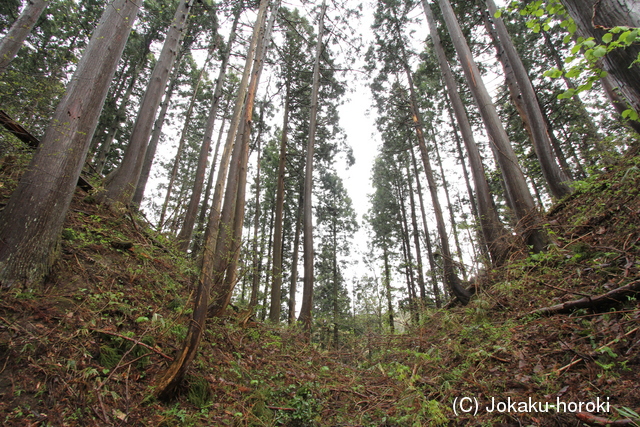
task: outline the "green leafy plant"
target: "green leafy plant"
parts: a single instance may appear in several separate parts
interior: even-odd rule
[[[583,82],[576,89],[568,89],[559,95],[559,99],[570,98],[582,92],[590,90],[599,79],[606,77],[608,73],[600,67],[600,60],[613,51],[619,49],[624,49],[640,41],[640,28],[633,28],[625,26],[618,26],[611,28],[605,28],[606,32],[603,36],[600,43],[592,37],[574,37],[577,30],[577,25],[559,0],[539,0],[531,2],[512,1],[507,9],[512,11],[516,10],[523,16],[528,16],[527,26],[534,32],[549,31],[556,22],[567,32],[562,42],[569,45],[575,39],[570,51],[571,55],[564,60],[567,65],[564,69],[553,68],[543,73],[547,77],[555,79],[564,76],[568,78],[581,78]],[[623,118],[639,121],[638,112],[630,107],[622,113]],[[631,65],[640,63],[640,55]],[[503,11],[499,11],[496,15],[500,15]]]

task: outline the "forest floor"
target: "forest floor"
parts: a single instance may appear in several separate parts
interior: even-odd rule
[[[634,293],[596,305],[555,314],[535,313],[538,309],[586,297],[601,295],[623,286],[636,287],[640,281],[640,158],[627,158],[578,185],[575,195],[555,205],[544,219],[555,243],[548,252],[535,255],[516,254],[505,267],[489,272],[477,286],[477,293],[468,306],[422,311],[420,323],[395,336],[362,332],[342,332],[340,348],[327,347],[314,336],[310,343],[298,328],[251,322],[241,327],[232,315],[210,323],[198,355],[182,388],[172,402],[162,402],[151,397],[155,379],[163,372],[185,336],[193,292],[194,264],[171,249],[172,245],[127,212],[115,213],[96,204],[79,189],[64,228],[59,259],[44,286],[33,289],[8,289],[0,292],[0,424],[8,426],[433,426],[464,425],[509,426],[560,426],[599,425],[597,417],[619,421],[617,425],[638,425],[640,408],[640,306]],[[6,198],[20,173],[20,158],[2,165],[0,198]]]

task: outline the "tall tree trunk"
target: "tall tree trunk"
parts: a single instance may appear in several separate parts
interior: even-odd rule
[[[200,209],[196,234],[197,237],[194,241],[192,252],[192,257],[196,258],[199,256],[202,247],[203,235],[209,210],[209,200],[213,186],[213,182],[218,161],[219,150],[224,132],[227,118],[224,114],[220,127],[213,158],[210,169],[204,195]],[[229,102],[228,101],[225,111],[227,110]]]
[[[273,235],[274,209],[273,202],[271,208],[269,209],[270,213],[268,224],[264,225],[269,227],[269,232],[266,241],[266,252],[263,246],[263,254],[266,254],[267,261],[267,265],[265,269],[265,273],[263,299],[260,318],[263,322],[266,319],[270,285],[271,281],[270,274],[272,270],[272,265],[273,257],[272,253],[273,245]],[[256,283],[256,287],[252,289],[252,296],[256,295],[251,299],[257,301],[257,296],[259,289],[259,283]],[[255,307],[255,303],[251,306]]]
[[[391,274],[389,262],[389,251],[385,243],[383,246],[384,273],[384,281],[385,291],[387,299],[388,321],[391,333],[392,335],[395,331],[395,325],[393,305],[393,298],[391,284]]]
[[[291,272],[291,276],[289,294],[289,304],[288,323],[291,324],[295,323],[296,307],[296,297],[298,277],[298,264],[300,240],[302,225],[303,202],[302,197],[303,190],[301,187],[299,193],[298,209],[295,218],[295,231],[293,245]]]
[[[443,259],[443,272],[445,285],[451,290],[461,303],[465,305],[469,302],[471,295],[462,285],[455,271],[455,268],[449,245],[445,224],[437,192],[437,185],[434,176],[424,134],[425,127],[423,121],[422,116],[418,108],[417,97],[410,68],[409,67],[406,51],[402,45],[401,50],[400,64],[404,69],[409,88],[409,102],[412,114],[413,126],[417,137],[422,159],[422,161],[431,197],[441,246],[441,251]],[[400,29],[398,25],[396,29],[400,38]]]
[[[162,134],[162,129],[176,84],[180,69],[181,57],[185,50],[181,50],[174,66],[169,82],[158,116],[155,122],[149,143],[145,154],[145,158],[138,183],[132,200],[132,204],[137,207],[141,205],[155,155],[160,138]]]
[[[205,128],[205,132],[199,154],[195,177],[190,199],[184,219],[184,223],[178,238],[180,249],[186,252],[190,243],[200,201],[211,143],[214,125],[222,95],[227,66],[229,61],[232,46],[236,36],[236,30],[242,10],[242,1],[238,6],[227,43],[227,47],[221,65],[213,96],[213,100]]]
[[[449,0],[438,0],[447,27],[460,61],[468,85],[479,109],[491,142],[506,185],[507,196],[511,203],[515,215],[518,220],[517,230],[523,237],[526,244],[532,247],[535,252],[545,251],[547,244],[547,237],[542,228],[541,221],[532,197],[512,146],[497,113],[495,106],[482,80],[480,73],[458,23]]]
[[[460,265],[459,266],[464,280],[467,281],[467,275],[459,239],[459,234],[449,191],[449,186],[444,169],[438,146],[434,129],[430,126],[431,132],[431,137],[435,153],[436,153],[436,159],[442,178],[442,186],[444,191],[447,204],[447,208],[452,229],[452,232]]]
[[[213,268],[219,232],[221,228],[220,223],[222,202],[232,153],[240,125],[245,103],[253,59],[256,54],[256,50],[261,32],[263,28],[268,0],[262,0],[258,16],[255,23],[251,40],[247,50],[245,61],[244,71],[237,90],[235,104],[217,174],[216,182],[207,225],[204,238],[204,251],[203,258],[209,256],[212,258],[207,262],[208,268]],[[206,277],[211,277],[212,273],[208,273]],[[212,252],[207,254],[208,249]]]
[[[257,141],[257,168],[255,182],[256,193],[255,198],[254,232],[253,239],[252,262],[252,297],[254,293],[254,290],[258,288],[261,271],[261,257],[258,248],[258,232],[260,223],[261,211],[261,203],[260,199],[261,191],[261,157],[262,153],[261,138],[262,129],[256,139]],[[264,116],[264,106],[267,101],[265,100],[261,106],[260,117],[260,122],[262,128]],[[252,309],[256,304],[250,304]]]
[[[418,284],[420,291],[421,304],[424,304],[426,297],[426,293],[423,269],[421,248],[419,236],[415,203],[415,199],[413,191],[412,175],[407,162],[406,165],[406,171],[411,215],[411,219],[413,232],[412,232],[416,254],[416,265],[418,276]],[[416,175],[416,179],[418,179],[418,175]]]
[[[323,48],[324,22],[327,3],[323,0],[318,27],[318,36],[313,75],[312,90],[310,106],[310,115],[309,134],[306,157],[303,217],[304,238],[303,243],[304,276],[302,306],[298,319],[304,326],[308,332],[311,326],[313,299],[314,277],[314,268],[312,208],[313,164],[315,137],[317,122],[318,96],[320,80],[320,61]]]
[[[640,27],[640,4],[635,0],[560,0],[566,8],[580,30],[589,37],[593,37],[597,43],[601,43],[606,30],[617,26]],[[640,53],[640,46],[637,42],[628,47],[615,49],[602,58],[602,65],[614,82],[614,87],[618,87],[621,92],[635,111],[640,112],[640,80],[638,76],[640,69],[640,64],[634,63]]]
[[[285,98],[283,118],[283,125],[281,138],[276,190],[274,236],[274,250],[270,309],[269,318],[272,322],[278,322],[280,318],[281,302],[282,274],[282,266],[283,262],[282,249],[284,198],[285,169],[287,153],[286,151],[287,147],[290,97],[290,81],[285,81]]]
[[[339,346],[339,328],[338,324],[339,316],[339,274],[337,262],[337,210],[334,210],[332,217],[332,225],[331,229],[333,253],[332,254],[332,276],[333,286],[332,293],[333,305],[333,345],[336,350]]]
[[[250,136],[252,127],[253,109],[258,85],[263,67],[264,58],[271,39],[271,33],[277,12],[279,2],[274,7],[268,24],[264,26],[266,11],[261,15],[259,41],[256,45],[251,77],[248,87],[241,127],[238,133],[231,158],[223,207],[221,212],[219,229],[217,241],[213,276],[214,280],[213,289],[215,295],[210,306],[210,314],[217,317],[223,314],[230,301],[236,281],[238,259],[240,252],[245,202],[246,183]]]
[[[178,6],[161,52],[140,105],[139,112],[132,130],[131,137],[120,166],[105,179],[105,191],[98,197],[102,201],[110,204],[117,203],[128,205],[131,201],[141,172],[146,150],[152,127],[169,75],[174,63],[193,0],[181,0]]]
[[[142,1],[114,0],[106,8],[87,46],[34,156],[15,190],[0,215],[0,286],[9,287],[15,284],[31,286],[41,281],[48,272],[56,255],[59,236],[83,165],[111,82],[137,13]]]
[[[174,157],[173,164],[168,183],[164,202],[162,208],[158,229],[162,228],[173,188],[179,169],[187,139],[188,131],[191,122],[193,109],[195,105],[201,81],[207,66],[208,61],[214,50],[210,50],[204,65],[200,72],[194,89],[187,108],[184,114],[183,125],[176,153]],[[178,236],[178,246],[181,251],[186,252],[189,242],[184,243]]]
[[[2,75],[10,63],[14,58],[18,52],[42,13],[49,3],[49,0],[28,0],[24,8],[16,21],[12,24],[4,38],[0,42],[0,75]]]
[[[407,286],[408,305],[412,320],[415,322],[417,313],[415,285],[413,275],[413,260],[410,245],[409,228],[405,203],[404,185],[399,179],[396,183],[396,196],[400,206],[400,232],[402,244],[402,255],[403,253],[405,275]]]
[[[217,255],[214,238],[219,234],[212,230],[220,225],[216,222],[212,224],[213,214],[209,219],[205,237],[204,250],[198,282],[192,317],[183,347],[167,370],[158,381],[155,393],[159,398],[166,399],[172,396],[176,388],[182,380],[196,354],[203,335],[209,307],[209,296],[214,280],[219,280],[220,270],[216,269]],[[259,10],[247,55],[245,70],[240,88],[240,94],[236,104],[244,105],[244,94],[243,83],[246,87],[260,33],[269,0],[262,0]],[[231,225],[228,217],[224,227],[228,234]],[[215,298],[227,298],[216,290]],[[230,132],[234,131],[232,126]]]
[[[499,219],[487,180],[480,152],[474,138],[472,129],[463,103],[458,91],[457,85],[447,59],[438,34],[435,20],[430,5],[424,0],[422,4],[429,24],[431,37],[446,87],[449,100],[453,108],[468,156],[474,183],[482,233],[486,242],[494,266],[500,266],[507,258],[510,250],[509,246],[509,236],[505,228]]]
[[[435,305],[436,304],[437,309],[441,307],[441,300],[437,280],[437,273],[436,275],[437,268],[431,243],[425,209],[425,204],[423,198],[423,194],[422,185],[419,178],[419,172],[413,146],[411,143],[409,150],[411,155],[412,167],[416,178],[416,182],[421,212],[421,216],[425,237],[425,244],[427,251],[427,256],[430,267],[429,275],[431,279]]]
[[[451,126],[453,130],[453,134],[456,145],[457,152],[463,174],[470,207],[475,224],[474,229],[475,239],[479,244],[483,258],[482,262],[487,268],[490,264],[491,260],[491,256],[489,252],[485,237],[482,231],[482,224],[478,210],[478,204],[472,188],[468,170],[467,167],[458,128],[455,121],[453,110],[450,103],[447,103],[447,109]],[[473,243],[473,238],[469,240]]]
[[[502,48],[506,56],[506,60],[513,71],[517,86],[522,98],[525,116],[530,128],[531,138],[536,155],[540,163],[542,173],[553,196],[559,199],[571,193],[571,188],[567,183],[571,180],[558,165],[554,155],[549,134],[550,132],[545,123],[539,103],[527,72],[501,18],[492,18]],[[493,0],[485,0],[492,17],[497,12],[497,8]]]

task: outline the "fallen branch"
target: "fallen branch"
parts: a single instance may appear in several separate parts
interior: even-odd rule
[[[0,125],[4,126],[5,128],[24,143],[30,147],[35,149],[39,146],[40,141],[17,122],[9,116],[4,111],[0,110]]]
[[[588,413],[584,412],[576,412],[576,417],[583,422],[591,426],[609,426],[613,427],[620,426],[628,426],[633,425],[633,421],[630,419],[623,419],[614,421]]]
[[[128,340],[149,350],[173,362],[173,358],[150,346],[138,340],[116,333],[104,330],[96,329],[91,329],[92,331],[118,337],[123,339]]]
[[[273,410],[287,411],[291,411],[293,412],[297,410],[294,408],[283,407],[271,406],[267,406],[267,408]]]
[[[602,295],[591,297],[586,297],[578,300],[570,301],[560,304],[535,310],[529,313],[531,315],[535,315],[548,316],[561,313],[565,313],[582,308],[588,308],[600,306],[604,306],[619,303],[624,297],[640,292],[640,280],[637,280],[626,285],[610,291]]]

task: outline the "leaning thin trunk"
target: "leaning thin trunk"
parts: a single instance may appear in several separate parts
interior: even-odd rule
[[[152,126],[171,70],[174,64],[178,49],[192,4],[194,0],[181,0],[178,6],[161,52],[140,105],[139,112],[132,130],[130,141],[120,166],[105,179],[105,190],[100,196],[101,200],[110,204],[117,203],[127,205],[131,202],[142,168],[149,138],[152,130]]]
[[[16,21],[11,26],[4,38],[0,42],[0,75],[2,75],[11,61],[12,61],[18,52],[40,16],[49,3],[49,0],[28,0],[24,8]]]
[[[419,178],[418,168],[415,154],[413,144],[412,144],[409,149],[411,156],[413,171],[416,178],[416,183],[420,206],[422,223],[425,236],[425,246],[427,250],[427,256],[430,267],[429,275],[431,279],[433,291],[434,301],[437,308],[441,308],[441,302],[440,293],[437,281],[437,266],[435,260],[430,238],[428,225],[426,217],[425,206],[423,195],[422,185]]]
[[[411,71],[408,64],[408,60],[406,50],[402,46],[400,60],[408,82],[410,99],[409,101],[412,114],[413,126],[417,137],[422,159],[424,170],[426,176],[431,197],[440,241],[443,260],[443,272],[445,285],[452,291],[462,304],[466,305],[469,301],[471,296],[469,292],[463,287],[455,271],[455,268],[451,254],[443,215],[437,192],[438,192],[437,185],[434,176],[424,134],[425,127],[423,121],[422,116],[419,110]],[[398,36],[400,36],[400,29],[397,25]]]
[[[539,103],[527,72],[501,18],[492,18],[498,36],[499,42],[506,56],[505,60],[511,68],[519,91],[522,96],[524,111],[531,133],[531,141],[540,164],[542,173],[553,196],[559,199],[571,193],[571,188],[567,183],[571,180],[559,166],[556,161],[551,144],[550,131],[547,127]],[[491,14],[495,15],[497,8],[493,0],[485,0]]]
[[[132,204],[137,207],[141,205],[155,155],[160,138],[162,134],[162,130],[166,116],[177,81],[180,67],[181,57],[184,50],[181,50],[174,67],[157,119],[156,119],[150,141],[145,154],[145,159],[138,184],[132,200]]]
[[[228,41],[224,57],[220,66],[220,69],[214,92],[213,100],[205,127],[205,131],[202,144],[200,148],[196,170],[194,183],[192,188],[190,200],[184,218],[184,222],[178,238],[180,249],[186,252],[192,237],[197,212],[200,201],[211,143],[214,125],[222,95],[227,66],[231,52],[231,48],[235,39],[237,26],[242,9],[242,2],[238,7],[232,26]]]
[[[177,178],[180,164],[187,139],[188,129],[191,123],[192,115],[198,94],[201,81],[207,66],[207,64],[211,54],[214,52],[212,48],[200,72],[186,111],[184,114],[183,125],[176,153],[174,157],[173,164],[169,180],[158,226],[158,229],[162,229],[166,213],[175,181]],[[178,237],[179,242],[178,246],[185,253],[189,242],[186,242],[186,248],[184,242]]]

